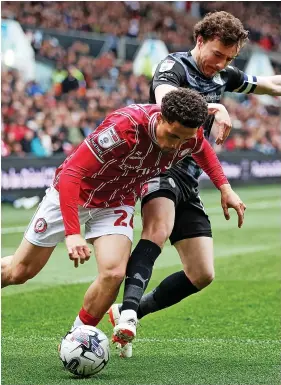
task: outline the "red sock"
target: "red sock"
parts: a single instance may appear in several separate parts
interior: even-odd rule
[[[86,325],[96,326],[99,323],[101,319],[99,318],[94,317],[90,314],[82,307],[79,313],[79,317],[82,322]]]

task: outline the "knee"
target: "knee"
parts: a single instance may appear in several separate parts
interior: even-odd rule
[[[27,268],[29,267],[23,264],[18,264],[18,265],[11,268],[10,275],[10,284],[14,285],[23,284],[30,279],[32,279],[36,274],[33,273],[31,269]]]
[[[107,269],[100,273],[100,279],[104,285],[114,287],[119,287],[123,281],[123,280],[125,276],[125,269],[124,269],[117,267],[116,268],[108,269]]]
[[[199,272],[197,272],[193,274],[187,274],[188,277],[192,283],[196,288],[200,290],[206,287],[211,284],[215,277],[215,274],[214,269],[209,269]]]
[[[142,239],[147,239],[153,242],[158,245],[161,249],[163,248],[165,243],[168,239],[171,233],[171,231],[170,226],[164,223],[158,222],[156,223],[155,223],[151,226],[143,229],[142,235]]]

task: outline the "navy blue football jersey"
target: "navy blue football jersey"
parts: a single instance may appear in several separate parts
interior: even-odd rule
[[[159,64],[156,69],[150,88],[150,103],[156,103],[155,94],[156,87],[162,84],[171,85],[175,87],[181,87],[194,89],[204,96],[208,103],[219,103],[225,91],[243,93],[247,94],[254,92],[257,85],[257,77],[248,75],[241,71],[237,68],[232,66],[228,66],[211,78],[206,78],[199,69],[190,52],[188,52],[178,52],[170,54],[163,60]],[[185,189],[184,183],[191,183],[194,187],[198,185],[198,179],[202,171],[195,162],[192,157],[186,157],[183,161],[174,166],[167,172]],[[204,134],[207,139],[209,137],[214,120],[214,116],[210,115],[204,125]]]

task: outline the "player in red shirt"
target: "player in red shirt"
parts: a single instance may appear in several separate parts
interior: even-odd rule
[[[45,265],[57,244],[65,239],[66,245],[70,259],[74,261],[75,267],[89,259],[91,251],[86,241],[80,234],[80,225],[85,224],[85,237],[89,243],[93,244],[98,267],[99,274],[86,293],[83,306],[75,322],[75,326],[82,324],[96,325],[114,301],[124,276],[132,244],[134,207],[144,182],[191,154],[198,163],[210,177],[217,188],[222,189],[228,182],[213,150],[204,138],[202,126],[208,115],[207,104],[202,96],[193,90],[179,89],[167,94],[163,99],[161,107],[154,105],[131,105],[113,112],[104,121],[64,162],[57,170],[54,181],[28,226],[21,244],[14,255],[2,259],[2,285],[20,284],[35,276]]]

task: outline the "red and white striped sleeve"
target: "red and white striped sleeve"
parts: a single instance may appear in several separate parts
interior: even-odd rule
[[[103,163],[99,161],[84,141],[79,147],[71,158],[64,165],[59,177],[59,188],[60,206],[64,223],[65,231],[65,235],[80,234],[80,226],[78,214],[78,203],[82,178],[89,176],[98,171],[102,167]]]
[[[209,143],[204,137],[202,143],[200,150],[197,152],[192,154],[192,156],[196,162],[210,178],[216,187],[219,189],[220,186],[224,184],[229,184],[226,176],[225,175],[221,165],[214,150]]]

